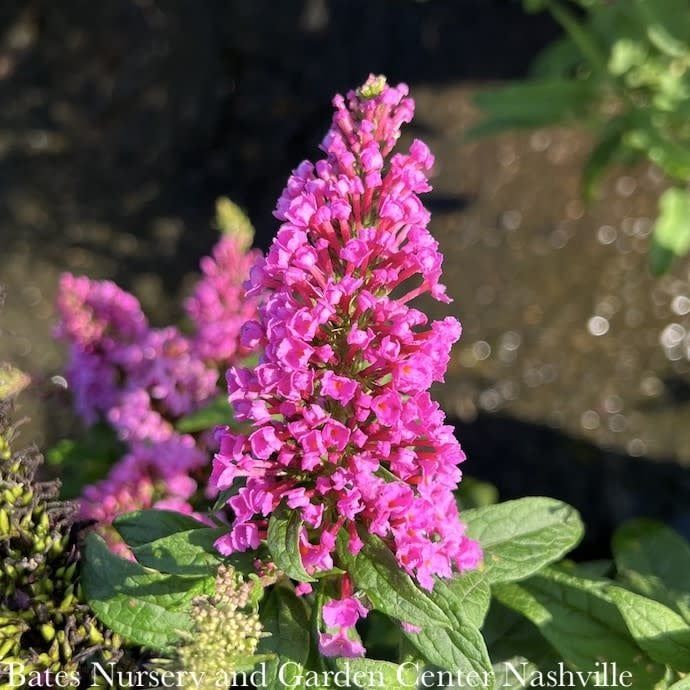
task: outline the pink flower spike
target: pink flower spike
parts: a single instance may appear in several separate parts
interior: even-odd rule
[[[441,301],[448,301],[441,280],[443,258],[428,228],[430,217],[419,196],[430,190],[428,175],[434,159],[426,145],[416,140],[408,149],[394,152],[403,124],[412,120],[414,104],[405,85],[389,86],[383,77],[371,76],[361,88],[335,98],[332,124],[322,143],[323,158],[315,163],[304,162],[294,170],[276,206],[275,217],[282,223],[265,260],[251,271],[247,294],[265,297],[244,342],[258,347],[259,364],[252,368],[233,367],[228,376],[229,397],[238,419],[252,424],[251,432],[237,435],[230,431],[214,461],[213,483],[227,483],[234,467],[237,475],[256,479],[271,497],[268,512],[238,500],[234,528],[250,523],[263,533],[267,517],[281,503],[292,507],[304,522],[299,551],[308,573],[342,567],[334,545],[344,528],[352,554],[364,548],[359,534],[377,534],[394,555],[400,567],[427,589],[456,570],[477,567],[482,550],[467,538],[452,494],[462,477],[458,467],[465,457],[443,413],[427,392],[434,382],[443,380],[460,327],[454,317],[432,322],[412,301],[426,294]],[[326,653],[353,654],[363,651],[342,631],[351,629],[361,611],[355,610],[351,594],[342,593],[342,603],[328,604],[324,614],[333,629],[320,639]]]
[[[247,252],[245,243],[227,235],[218,242],[211,256],[201,260],[203,276],[185,306],[195,326],[195,333],[187,336],[174,327],[151,328],[136,298],[109,281],[97,281],[65,274],[61,278],[56,302],[60,318],[55,333],[69,348],[68,378],[76,410],[88,425],[102,419],[109,423],[126,446],[126,452],[103,481],[84,489],[80,507],[85,518],[107,525],[118,514],[151,507],[193,513],[188,500],[196,490],[195,472],[206,463],[207,452],[214,444],[210,432],[194,437],[174,431],[179,418],[199,409],[220,392],[218,386],[221,371],[246,352],[238,341],[241,325],[256,316],[257,298],[244,298],[242,285],[249,274],[249,266],[260,258],[258,252]],[[243,471],[222,460],[214,470],[211,492],[229,484]]]

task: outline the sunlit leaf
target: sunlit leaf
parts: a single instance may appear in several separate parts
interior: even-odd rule
[[[673,187],[667,190],[662,196],[659,203],[659,214],[654,228],[650,253],[650,267],[655,276],[663,273],[668,269],[675,258],[684,256],[690,249],[690,195],[687,190]]]

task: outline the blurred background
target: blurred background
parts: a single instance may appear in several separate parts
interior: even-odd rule
[[[436,390],[469,456],[465,472],[496,485],[502,498],[542,493],[569,501],[581,510],[590,530],[583,550],[588,557],[605,554],[612,525],[637,514],[659,517],[690,533],[690,261],[682,258],[658,278],[649,271],[647,257],[659,198],[669,184],[661,169],[646,160],[606,172],[598,199],[583,201],[581,169],[594,144],[594,135],[582,126],[534,127],[469,141],[465,134],[478,122],[475,94],[526,77],[535,57],[563,33],[549,13],[527,14],[518,0],[252,0],[113,0],[60,2],[2,0],[0,11],[0,277],[8,292],[1,319],[0,357],[28,370],[36,383],[22,403],[37,442],[48,447],[72,432],[75,422],[59,386],[65,353],[51,338],[57,280],[61,270],[114,280],[137,295],[155,325],[180,318],[180,300],[218,235],[211,225],[214,199],[225,194],[247,210],[257,229],[256,245],[266,249],[278,225],[270,213],[292,167],[313,156],[330,120],[332,94],[359,85],[371,71],[410,84],[418,115],[407,135],[424,138],[438,158],[427,202],[433,214],[432,229],[446,255],[446,282],[465,330],[445,384]],[[428,305],[435,317],[448,313],[446,306]]]

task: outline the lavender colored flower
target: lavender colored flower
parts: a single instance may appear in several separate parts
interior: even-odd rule
[[[95,281],[66,274],[61,279],[57,302],[60,318],[55,334],[69,344],[68,380],[73,391],[76,410],[88,425],[104,418],[130,450],[103,481],[84,490],[81,516],[106,524],[125,511],[158,506],[190,513],[189,499],[198,486],[194,478],[207,463],[203,444],[193,437],[175,432],[175,420],[197,409],[218,393],[219,372],[242,354],[238,342],[241,322],[255,315],[257,298],[244,300],[239,289],[258,253],[245,251],[251,237],[243,227],[241,232],[227,234],[217,244],[213,256],[202,259],[203,277],[186,305],[198,331],[189,337],[173,327],[151,329],[136,298],[109,281]]]
[[[66,273],[61,276],[57,300],[57,306],[61,316],[61,320],[56,329],[56,336],[91,351],[107,352],[123,343],[134,342],[147,332],[148,324],[137,299],[110,281],[92,281],[85,277],[79,277]]]
[[[204,257],[201,262],[202,278],[198,283],[194,292],[185,302],[185,309],[196,326],[195,347],[202,358],[227,366],[239,355],[243,354],[239,341],[240,331],[243,324],[255,316],[257,305],[257,298],[245,298],[243,285],[249,274],[250,268],[261,256],[259,251],[246,251],[243,236],[231,235],[222,238],[214,248],[212,256]]]

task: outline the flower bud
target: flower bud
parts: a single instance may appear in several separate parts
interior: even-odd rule
[[[15,453],[11,447],[11,428],[8,421],[9,403],[0,401],[0,661],[0,688],[5,687],[8,669],[13,662],[22,665],[25,672],[72,673],[85,669],[89,659],[97,654],[113,656],[118,654],[119,639],[101,625],[78,595],[78,554],[74,541],[76,535],[71,528],[76,514],[74,504],[56,501],[60,486],[56,483],[37,483],[35,473],[43,458],[35,449]]]
[[[247,610],[256,585],[255,581],[244,581],[231,567],[221,566],[217,572],[215,595],[197,598],[193,603],[191,614],[193,625],[191,633],[185,636],[177,651],[177,665],[186,672],[206,672],[198,674],[207,684],[201,686],[202,690],[213,688],[219,672],[223,671],[229,674],[239,667],[251,666],[260,638],[264,635],[257,611]]]

